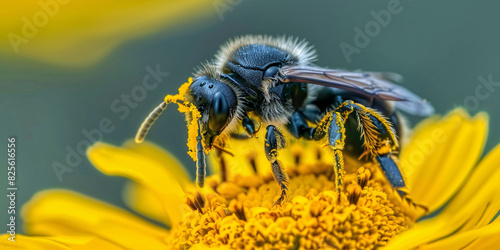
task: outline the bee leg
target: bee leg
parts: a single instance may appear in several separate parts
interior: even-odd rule
[[[255,126],[254,121],[247,116],[245,116],[242,120],[242,125],[243,127],[250,137],[252,137],[259,131],[255,129]]]
[[[268,125],[267,129],[265,141],[265,148],[266,156],[271,165],[273,175],[276,181],[279,185],[281,189],[281,193],[280,198],[273,205],[279,205],[283,202],[287,195],[288,187],[287,189],[288,180],[288,176],[283,167],[283,165],[277,158],[278,154],[278,150],[285,146],[285,141],[283,136],[279,130],[273,125]]]
[[[382,170],[386,178],[402,199],[416,207],[423,209],[424,213],[427,214],[429,209],[424,205],[416,203],[412,200],[409,194],[409,191],[405,184],[404,180],[397,164],[395,160],[393,155],[389,154],[381,155],[375,157],[381,167]]]
[[[406,187],[401,173],[392,155],[394,151],[398,150],[398,142],[391,124],[387,119],[374,110],[365,107],[365,106],[348,101],[345,106],[346,108],[353,109],[358,116],[360,122],[361,128],[365,142],[366,151],[365,153],[377,160],[382,169],[386,178],[389,182],[398,192],[402,197],[405,192]]]
[[[255,128],[255,124],[256,122],[250,118],[246,115],[245,115],[241,122],[241,124],[244,129],[246,133],[234,134],[231,135],[232,138],[240,140],[248,139],[253,137],[260,131],[262,124],[263,123],[259,123],[259,127],[257,128]]]
[[[197,143],[197,160],[196,164],[197,168],[196,175],[196,182],[198,186],[198,187],[202,188],[204,185],[206,173],[206,165],[205,154],[204,149],[202,143],[202,138],[199,128],[198,130],[198,136],[196,137]]]
[[[330,126],[328,130],[328,141],[331,148],[334,154],[335,160],[335,169],[336,189],[338,196],[338,201],[340,201],[341,194],[343,187],[343,179],[345,171],[344,168],[344,164],[343,151],[345,143],[345,133],[344,120],[340,113],[336,112],[331,115],[332,118]]]
[[[300,112],[297,111],[292,114],[290,121],[287,125],[288,130],[294,137],[299,138],[304,138],[308,140],[313,140],[314,128],[309,127],[305,118]]]
[[[379,155],[379,153],[390,154],[392,149],[397,149],[397,141],[390,124],[386,119],[375,111],[352,101],[348,100],[341,103],[334,111],[330,111],[322,120],[315,129],[313,136],[315,140],[321,140],[328,132],[328,138],[329,144],[334,153],[336,166],[335,167],[336,187],[339,198],[343,188],[344,163],[342,151],[345,145],[345,129],[344,125],[345,121],[352,112],[355,112],[360,121],[360,125],[368,152],[373,153],[370,155]],[[383,143],[380,143],[382,137],[391,138]]]
[[[333,152],[335,160],[335,166],[334,170],[335,174],[335,184],[338,197],[339,202],[343,188],[343,179],[345,171],[344,166],[343,150],[345,145],[345,128],[344,123],[345,121],[341,113],[340,113],[335,110],[327,113],[314,129],[313,139],[318,141],[328,135],[328,141],[329,145]]]
[[[350,110],[354,111],[358,116],[365,141],[366,154],[376,159],[380,166],[386,178],[391,185],[403,199],[407,200],[417,206],[425,208],[412,202],[408,194],[408,189],[406,186],[402,175],[394,157],[394,151],[397,151],[399,147],[392,124],[383,116],[376,111],[368,108],[360,104],[355,103],[351,101],[345,101],[338,109]]]
[[[401,173],[396,163],[393,158],[394,157],[389,154],[384,154],[386,155],[382,155],[376,156],[376,159],[381,167],[382,170],[386,178],[389,182],[396,190],[401,197],[403,197],[407,195],[407,189]]]
[[[361,104],[350,101],[345,101],[336,109],[339,111],[348,114],[354,111],[358,118],[361,132],[364,139],[365,153],[368,156],[374,156],[388,154],[398,150],[398,141],[391,123],[383,116],[375,110],[368,108]]]

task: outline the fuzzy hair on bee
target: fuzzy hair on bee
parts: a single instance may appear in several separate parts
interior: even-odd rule
[[[218,71],[222,72],[226,64],[240,48],[247,46],[259,44],[274,47],[287,52],[290,56],[290,63],[298,65],[308,65],[317,60],[317,55],[315,49],[306,40],[302,40],[291,36],[282,36],[274,37],[266,35],[245,35],[230,40],[223,45],[221,47],[215,56],[215,66]],[[259,57],[258,53],[253,55],[249,55],[249,57]]]
[[[289,36],[274,37],[265,35],[246,35],[231,40],[224,44],[216,54],[214,63],[218,72],[224,72],[226,64],[231,61],[240,48],[258,44],[277,48],[284,51],[288,54],[287,63],[295,65],[308,65],[317,60],[316,52],[313,47],[309,45],[307,41]],[[289,118],[293,112],[293,108],[290,102],[282,102],[279,97],[268,91],[275,86],[278,80],[274,79],[263,79],[260,86],[265,102],[262,112],[262,118],[265,123],[273,123],[282,126],[288,123]],[[246,56],[246,60],[250,61],[255,60],[262,60],[263,53],[256,53]]]

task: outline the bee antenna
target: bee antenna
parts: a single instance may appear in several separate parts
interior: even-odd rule
[[[167,105],[168,104],[164,101],[151,112],[144,121],[141,125],[136,135],[135,140],[136,143],[142,143],[144,140],[149,130],[152,125],[163,111],[166,109]]]

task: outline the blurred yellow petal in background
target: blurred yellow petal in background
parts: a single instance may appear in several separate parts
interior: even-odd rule
[[[77,0],[20,0],[16,1],[2,1],[2,10],[0,16],[0,54],[11,56],[22,56],[62,66],[76,67],[87,66],[97,62],[102,59],[118,46],[128,40],[143,36],[189,21],[217,13],[213,1],[195,0],[184,1],[180,0],[133,0],[125,1],[111,0],[105,1],[89,0],[85,1]]]

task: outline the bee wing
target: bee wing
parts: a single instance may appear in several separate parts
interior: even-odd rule
[[[379,73],[361,72],[352,72],[334,69],[326,69],[318,67],[302,66],[293,65],[291,66],[285,66],[281,68],[278,74],[278,80],[284,83],[293,82],[301,82],[320,85],[329,87],[333,87],[353,92],[370,97],[378,98],[386,100],[396,101],[396,107],[404,112],[415,115],[426,116],[430,115],[434,112],[434,108],[425,100],[403,87],[390,82],[383,79]]]

